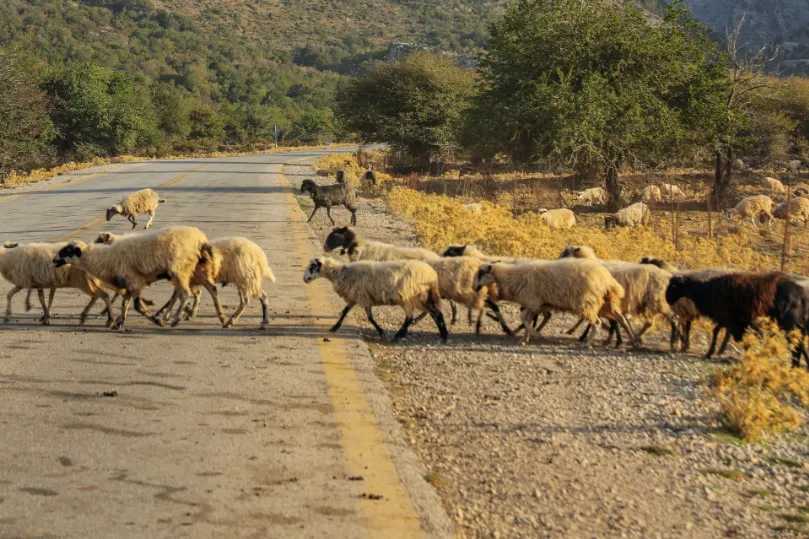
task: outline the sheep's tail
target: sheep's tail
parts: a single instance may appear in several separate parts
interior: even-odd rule
[[[163,198],[160,198],[158,201],[158,203],[162,204],[167,202],[167,199]]]
[[[263,266],[262,273],[263,278],[271,282],[275,282],[276,278],[272,270],[268,264],[264,264]]]

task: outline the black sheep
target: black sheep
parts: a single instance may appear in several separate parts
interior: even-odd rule
[[[334,184],[325,186],[319,186],[312,180],[306,179],[301,183],[300,193],[309,192],[314,203],[315,207],[307,222],[311,221],[315,214],[321,207],[326,207],[327,214],[333,226],[335,223],[330,214],[331,207],[343,205],[352,214],[351,221],[351,225],[356,225],[356,213],[357,207],[356,192],[350,185],[343,183]]]

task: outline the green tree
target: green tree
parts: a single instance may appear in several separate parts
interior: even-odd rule
[[[420,52],[412,54],[402,62],[373,64],[366,73],[350,81],[338,91],[336,102],[336,115],[348,130],[357,134],[365,142],[380,142],[389,144],[393,150],[402,152],[423,166],[455,147],[461,118],[472,94],[474,82],[474,73],[460,69],[449,59],[433,54]]]
[[[305,144],[317,144],[322,143],[330,139],[333,133],[331,118],[327,111],[315,109],[306,109],[300,115],[298,119],[293,122],[285,137],[286,139],[297,140]]]
[[[159,129],[169,138],[183,140],[189,136],[190,130],[188,115],[188,101],[186,92],[171,83],[157,83],[151,87],[151,101],[157,117]]]
[[[224,138],[225,132],[223,119],[214,108],[208,105],[196,105],[189,112],[189,119],[190,129],[189,138],[195,140],[202,140],[210,142],[219,142]]]
[[[502,21],[493,26],[490,47],[480,66],[481,91],[467,117],[464,142],[479,157],[489,157],[502,152],[521,164],[547,158],[580,169],[595,165],[603,171],[612,209],[620,204],[621,185],[617,174],[623,164],[659,164],[673,159],[698,142],[695,133],[706,112],[717,107],[728,77],[703,29],[685,17],[676,2],[669,9],[664,23],[656,28],[648,25],[641,10],[631,3],[604,4],[601,0],[520,0],[509,7]]]

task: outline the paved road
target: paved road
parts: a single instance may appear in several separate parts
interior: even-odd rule
[[[221,330],[206,297],[198,319],[174,330],[155,327],[132,310],[124,333],[107,330],[98,315],[79,328],[77,316],[86,298],[74,291],[57,291],[52,326],[42,328],[23,308],[23,293],[16,296],[12,321],[0,330],[0,537],[403,537],[448,535],[450,528],[437,499],[423,479],[424,470],[402,442],[385,392],[374,376],[365,343],[350,328],[340,337],[323,338],[340,305],[326,282],[305,286],[302,282],[303,263],[319,252],[319,242],[307,225],[282,174],[284,163],[314,158],[322,151],[206,160],[160,161],[114,166],[77,175],[66,183],[0,198],[0,239],[24,242],[94,238],[100,231],[126,232],[130,225],[120,216],[106,224],[102,212],[129,191],[152,186],[169,201],[158,210],[155,227],[185,224],[199,227],[211,238],[244,234],[264,247],[279,282],[264,285],[271,298],[271,328],[259,332],[260,306],[254,301],[235,329]],[[147,291],[156,302],[166,301],[172,290],[160,283]],[[221,292],[225,309],[236,307],[236,294],[228,287]],[[11,288],[1,283],[0,298]]]

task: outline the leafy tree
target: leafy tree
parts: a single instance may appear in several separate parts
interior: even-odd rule
[[[314,144],[321,143],[331,138],[333,132],[330,115],[326,111],[315,109],[306,109],[292,125],[285,138],[294,140],[296,139],[306,144]]]
[[[716,108],[726,84],[726,71],[716,60],[715,48],[701,28],[686,18],[675,2],[669,9],[664,23],[658,27],[649,27],[641,10],[630,3],[606,5],[600,0],[520,0],[509,7],[502,21],[492,26],[490,48],[480,65],[481,91],[469,116],[463,141],[476,155],[487,158],[501,152],[524,164],[548,157],[578,169],[595,165],[603,171],[612,209],[619,205],[621,188],[617,173],[623,164],[659,164],[669,161],[698,142],[693,136],[706,112]]]
[[[349,131],[357,133],[364,142],[387,142],[394,151],[401,151],[423,165],[455,146],[461,118],[472,94],[474,79],[473,74],[456,67],[451,60],[431,53],[419,52],[409,56],[401,63],[376,63],[364,74],[350,81],[338,91],[336,102],[336,114]]]
[[[190,128],[188,113],[188,94],[171,83],[157,83],[151,87],[151,101],[157,117],[159,129],[169,138],[184,140],[189,136]]]
[[[189,119],[190,129],[189,138],[193,140],[202,140],[212,142],[216,142],[221,141],[224,137],[224,121],[214,108],[208,105],[198,105],[189,110]]]

